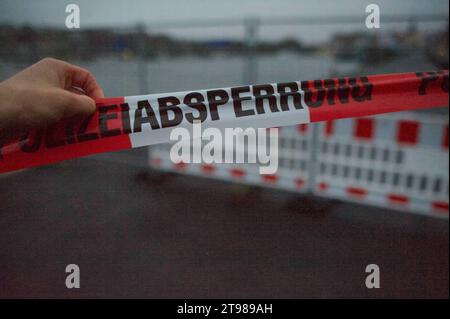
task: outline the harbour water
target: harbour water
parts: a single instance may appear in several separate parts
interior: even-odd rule
[[[244,79],[246,59],[240,56],[215,56],[210,58],[192,57],[185,57],[174,59],[163,58],[141,63],[137,60],[122,61],[110,58],[104,58],[91,61],[69,61],[89,69],[95,76],[104,89],[106,97],[124,96],[163,92],[167,92],[230,86],[244,84]],[[257,58],[257,69],[255,83],[269,83],[313,79],[327,76],[333,62],[331,58],[314,55],[303,55],[287,53],[263,56]],[[3,61],[0,61],[0,80],[4,80],[26,66]],[[139,70],[144,66],[147,70],[147,78],[148,88],[143,88],[139,81]]]

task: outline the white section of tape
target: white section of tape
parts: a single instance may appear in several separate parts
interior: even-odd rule
[[[310,115],[308,107],[304,101],[304,93],[301,89],[300,82],[296,82],[300,88],[298,92],[301,96],[301,103],[303,108],[299,109],[295,108],[291,99],[288,99],[289,110],[276,112],[270,112],[268,103],[264,103],[265,113],[252,116],[236,117],[233,106],[233,100],[231,99],[225,104],[218,106],[218,112],[220,120],[212,120],[209,113],[202,125],[202,130],[212,126],[222,131],[226,128],[265,128],[286,126],[306,123],[310,123]],[[129,134],[131,142],[133,148],[170,141],[170,134],[173,127],[162,128],[157,130],[152,130],[149,123],[142,124],[142,131]],[[130,115],[131,127],[134,127],[134,116],[138,101],[148,101],[152,107],[157,106],[159,97],[167,97],[167,94],[156,94],[154,95],[146,95],[125,97],[124,103],[128,103],[130,110]],[[255,108],[255,101],[253,100],[242,101],[242,110],[249,110]],[[198,112],[184,104],[177,105],[184,113]],[[193,125],[185,120],[175,127],[185,128],[191,130]],[[184,96],[190,92],[178,92],[171,95],[182,101]],[[206,90],[197,91],[206,99]],[[159,114],[155,112],[155,116],[160,124],[162,122]],[[277,100],[277,105],[280,105],[280,95],[274,95]],[[232,96],[230,89],[221,89],[227,92],[228,96]],[[244,97],[251,97],[253,92],[241,96]],[[275,84],[272,85],[275,91]],[[145,110],[143,110],[146,117]]]

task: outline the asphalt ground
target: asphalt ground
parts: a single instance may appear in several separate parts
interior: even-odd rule
[[[164,174],[145,168],[91,158],[73,160],[53,165],[0,176],[0,298],[34,297],[39,298],[284,298],[406,298],[433,297],[448,298],[449,280],[449,248],[448,221],[373,207],[323,199],[270,189],[238,186],[233,183],[174,174]],[[65,285],[65,266],[72,263],[77,264],[81,272],[81,288],[68,290]],[[367,289],[365,285],[365,267],[373,262],[380,267],[381,289]]]

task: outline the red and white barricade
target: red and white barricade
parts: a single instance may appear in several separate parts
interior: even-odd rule
[[[319,124],[319,143],[316,147],[317,154],[314,174],[315,178],[315,186],[313,190],[317,195],[337,198],[427,214],[448,217],[449,207],[449,156],[448,149],[449,131],[448,118],[422,113],[399,113],[390,115],[325,122]]]
[[[155,168],[255,185],[280,188],[298,192],[312,192],[316,195],[409,211],[440,217],[448,218],[449,188],[448,152],[449,128],[448,119],[442,116],[419,113],[398,113],[380,116],[339,120],[314,124],[304,124],[281,128],[279,132],[279,164],[277,173],[272,175],[261,175],[256,164],[174,164],[169,157],[170,144],[155,145],[150,148],[150,165]]]

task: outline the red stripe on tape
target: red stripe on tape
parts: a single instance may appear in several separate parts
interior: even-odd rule
[[[0,162],[0,173],[28,167],[33,167],[52,163],[93,154],[132,148],[129,135],[120,135],[108,137],[101,137],[98,128],[98,112],[95,112],[89,121],[85,120],[85,122],[78,125],[71,124],[70,120],[63,121],[46,129],[32,132],[29,136],[29,142],[24,142],[6,146],[5,148],[12,147],[7,152],[3,152]],[[122,127],[120,111],[116,111],[117,118],[108,120],[108,130],[111,132]],[[97,101],[97,108],[109,105],[116,105],[123,102],[125,98],[112,98],[108,99],[102,99]],[[21,149],[27,149],[27,151],[21,151]],[[38,150],[33,150],[36,146]]]
[[[417,74],[411,73],[378,75],[356,78],[334,79],[336,86],[330,89],[315,81],[307,81],[301,84],[305,92],[305,102],[310,104],[310,114],[311,122],[324,121],[343,118],[353,118],[392,112],[442,106],[448,106],[448,93],[444,89],[444,82],[448,82],[448,71],[442,71]],[[313,99],[309,91],[318,92],[322,95],[320,101]],[[431,76],[434,81],[428,81]]]

